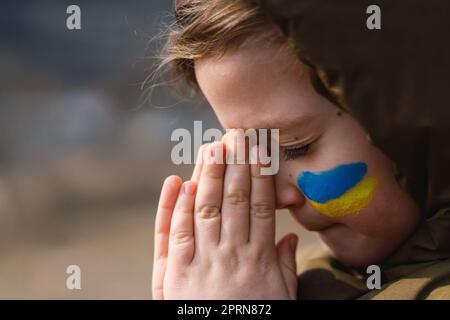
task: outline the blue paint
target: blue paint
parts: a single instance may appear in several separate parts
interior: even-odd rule
[[[324,203],[333,199],[337,199],[363,179],[367,172],[367,164],[362,162],[356,162],[358,163],[353,163],[341,165],[329,170],[320,172],[314,172],[306,171],[301,173],[297,178],[297,184],[308,199],[321,203]]]

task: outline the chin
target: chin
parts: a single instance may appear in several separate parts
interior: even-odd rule
[[[338,224],[317,233],[331,256],[343,263],[355,267],[365,267],[369,265],[382,263],[387,258],[394,248],[387,247],[386,244],[353,231],[345,225]]]

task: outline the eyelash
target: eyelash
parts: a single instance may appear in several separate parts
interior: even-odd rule
[[[293,160],[299,157],[306,155],[309,150],[311,144],[308,144],[300,147],[289,149],[285,149],[284,152],[284,157],[286,161]]]

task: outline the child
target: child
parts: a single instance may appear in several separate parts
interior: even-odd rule
[[[155,253],[153,275],[153,298],[158,299],[300,299],[439,298],[450,298],[450,261],[448,252],[439,252],[438,238],[449,226],[449,209],[442,210],[428,221],[424,221],[416,202],[400,184],[394,163],[372,143],[367,132],[320,80],[317,71],[299,60],[292,49],[292,44],[256,2],[242,0],[182,0],[177,2],[175,12],[177,26],[169,38],[166,63],[192,87],[200,90],[212,107],[225,129],[279,128],[280,159],[278,173],[274,176],[260,175],[261,164],[221,164],[222,156],[218,149],[234,155],[237,147],[235,138],[241,135],[240,130],[231,130],[223,141],[203,146],[199,155],[204,158],[195,168],[192,179],[183,183],[177,176],[167,177],[162,189],[155,225]],[[325,254],[308,261],[300,274],[296,273],[297,236],[290,234],[274,244],[275,209],[286,208],[304,228],[317,232],[325,248]],[[370,291],[365,282],[365,266],[379,264],[383,273],[383,286],[381,290]],[[208,157],[217,160],[207,162]]]

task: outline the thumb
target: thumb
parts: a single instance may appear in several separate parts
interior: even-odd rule
[[[295,258],[298,239],[297,235],[293,234],[289,234],[285,236],[278,242],[277,247],[278,260],[279,262],[281,271],[288,290],[289,295],[291,299],[296,299],[297,293],[297,283],[296,260]]]

